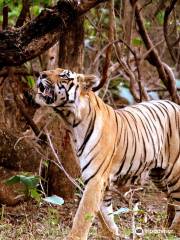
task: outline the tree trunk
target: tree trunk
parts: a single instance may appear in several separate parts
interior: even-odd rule
[[[67,68],[72,70],[76,72],[82,72],[83,62],[83,50],[84,44],[83,46],[84,38],[83,21],[84,17],[82,17],[77,20],[74,23],[64,34],[60,36],[59,45],[59,66],[63,68]]]
[[[74,24],[60,37],[59,44],[59,66],[63,68],[67,68],[77,72],[82,71],[83,55],[83,43],[84,39],[83,20],[83,16],[74,22]],[[51,189],[51,194],[59,194],[65,198],[71,198],[74,196],[75,188],[63,172],[58,169],[54,164],[51,164],[49,171],[49,189]],[[76,178],[80,175],[79,168],[77,164],[73,149],[72,148],[69,135],[66,129],[62,125],[59,129],[60,135],[61,141],[60,139],[61,144],[60,149],[64,149],[61,153],[61,158],[63,166],[72,177]]]

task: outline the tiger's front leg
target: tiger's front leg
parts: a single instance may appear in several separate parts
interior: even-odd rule
[[[74,219],[72,229],[66,240],[87,240],[89,230],[91,226],[93,220],[96,214],[100,209],[101,204],[105,188],[105,182],[102,178],[98,178],[96,175],[96,179],[92,179],[87,185],[84,192]]]

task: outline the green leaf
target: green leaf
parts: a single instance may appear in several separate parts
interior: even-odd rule
[[[165,12],[164,11],[160,11],[157,15],[156,18],[159,24],[162,25],[163,25],[164,21],[164,16]]]
[[[35,81],[33,77],[31,76],[27,76],[28,85],[32,88],[35,86]]]
[[[5,183],[8,185],[12,185],[18,183],[20,183],[20,176],[16,175],[17,176],[14,176],[6,180]]]
[[[147,30],[149,30],[151,26],[151,22],[147,20],[144,20],[144,25]]]
[[[14,176],[13,176],[5,181],[5,182],[7,185],[11,185],[17,183],[22,183],[27,187],[31,188],[35,188],[38,185],[39,181],[39,177],[35,176],[28,176],[20,175],[16,175]]]
[[[49,164],[49,160],[44,160],[43,163],[46,168],[48,168]]]
[[[142,39],[139,37],[134,38],[132,40],[132,44],[135,46],[141,46],[143,43]]]
[[[39,5],[35,5],[31,7],[31,10],[34,16],[38,16],[40,13],[42,9]]]
[[[52,204],[59,205],[63,205],[64,203],[64,199],[56,195],[52,195],[52,196],[44,198],[43,199],[44,201]]]
[[[32,188],[34,189],[30,189],[29,193],[31,197],[32,198],[36,200],[38,202],[42,201],[41,200],[41,192],[40,194],[36,188]]]

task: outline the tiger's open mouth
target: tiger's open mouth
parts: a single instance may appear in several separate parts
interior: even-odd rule
[[[42,92],[41,90],[43,89],[39,89],[38,92],[39,97],[44,100],[46,104],[50,104],[54,103],[55,99],[55,95],[53,89],[48,88],[44,88]]]

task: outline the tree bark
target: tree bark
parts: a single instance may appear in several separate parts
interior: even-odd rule
[[[0,166],[2,166],[5,168],[10,169],[16,171],[32,172],[37,173],[39,168],[39,164],[42,158],[43,158],[41,154],[40,155],[41,148],[33,141],[28,138],[24,137],[20,134],[17,132],[10,130],[8,130],[1,125],[0,126]],[[45,160],[47,156],[46,157],[45,150],[43,154],[44,156],[44,160]]]
[[[83,17],[80,17],[75,21],[73,25],[69,27],[68,31],[66,31],[64,35],[60,36],[59,43],[59,63],[58,65],[64,68],[68,68],[76,72],[82,71],[83,61],[83,47],[84,38],[83,21]]]
[[[15,29],[5,30],[0,32],[0,68],[7,66],[15,66],[20,65],[34,58],[55,44],[64,33],[71,25],[73,25],[77,18],[98,4],[108,0],[93,0],[81,1],[81,4],[79,4],[74,0],[64,1],[66,0],[58,1],[57,5],[52,8],[43,10],[38,17],[19,28]]]

